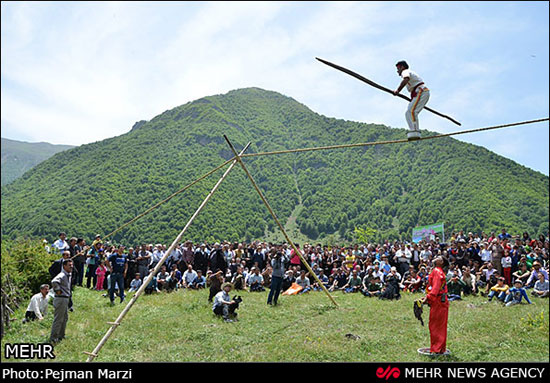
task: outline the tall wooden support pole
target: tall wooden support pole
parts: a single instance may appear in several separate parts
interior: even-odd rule
[[[229,139],[224,134],[224,137],[234,154],[236,159],[240,164],[243,169],[254,187],[265,205],[282,232],[285,237],[287,241],[298,255],[310,273],[330,299],[334,305],[339,306],[329,292],[313,271],[309,265],[295,245],[290,238],[266,199],[261,191],[250,173],[242,161],[240,155],[236,151]]]
[[[168,257],[175,248],[191,224],[205,206],[215,192],[233,168],[237,162],[236,158],[228,168],[198,208],[189,220],[183,229],[173,242],[164,255],[142,284],[140,288],[127,304],[127,305],[119,315],[115,322],[110,322],[111,326],[104,336],[92,352],[85,352],[88,356],[87,362],[91,362],[98,354],[101,349],[119,325],[134,304],[143,293],[153,278],[158,272]],[[249,148],[250,144],[249,142],[240,153],[242,154]]]

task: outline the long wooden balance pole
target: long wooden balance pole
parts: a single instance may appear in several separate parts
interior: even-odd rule
[[[380,90],[384,91],[393,95],[393,91],[370,80],[348,69],[325,60],[319,58],[315,58],[319,61],[325,64],[343,72],[352,76]],[[461,126],[461,123],[455,120],[449,116],[441,113],[426,106],[423,108],[439,116],[447,119],[460,126]],[[397,94],[397,96],[410,102],[411,100],[410,98],[402,94]]]
[[[121,313],[120,313],[115,322],[108,322],[111,326],[104,336],[92,352],[83,352],[89,356],[88,357],[87,362],[91,362],[98,354],[101,349],[119,325],[134,304],[142,294],[153,278],[158,272],[165,261],[181,240],[184,234],[188,229],[191,224],[210,199],[237,162],[236,158],[228,168],[207,196],[189,220],[183,229],[173,242],[164,255],[153,270],[143,282],[141,287],[131,299]],[[249,142],[243,149],[240,154],[243,154],[249,147],[251,143]]]
[[[319,285],[330,299],[334,305],[339,306],[324,285],[313,271],[301,253],[290,238],[263,194],[256,183],[252,176],[244,164],[240,155],[236,151],[232,144],[229,140],[225,134],[224,136],[226,141],[233,152],[237,161],[238,161],[265,205],[282,232],[288,242],[294,250],[296,254],[298,254],[302,262],[306,267],[315,280],[319,283]]]

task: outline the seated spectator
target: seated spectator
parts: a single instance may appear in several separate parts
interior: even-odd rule
[[[40,286],[40,290],[37,294],[33,295],[27,308],[23,322],[24,323],[38,319],[39,321],[43,320],[47,313],[48,303],[51,297],[48,293],[49,293],[49,284],[44,284]]]
[[[281,290],[284,291],[285,291],[292,286],[293,283],[295,283],[296,279],[292,270],[287,270],[284,276],[283,277],[282,287]]]
[[[383,284],[381,283],[380,278],[379,276],[375,276],[369,281],[366,287],[364,282],[363,285],[363,288],[361,292],[367,297],[379,296],[380,295],[383,288]],[[365,283],[366,276],[364,280]]]
[[[531,273],[528,269],[527,265],[524,261],[524,263],[519,262],[521,263],[518,263],[519,267],[519,269],[512,274],[514,280],[519,279],[522,281],[522,284],[526,284],[531,274]]]
[[[158,288],[160,290],[167,290],[168,284],[168,280],[169,274],[166,270],[166,266],[162,264],[161,269],[156,276]]]
[[[541,263],[539,261],[535,261],[534,263],[533,261],[533,268],[530,276],[527,281],[525,288],[532,288],[539,279],[539,274],[543,274],[545,278],[545,280],[548,280],[548,274],[546,270],[542,269]]]
[[[355,269],[353,269],[351,274],[346,284],[346,285],[343,286],[342,291],[343,289],[345,293],[353,293],[357,292],[361,290],[361,287],[362,281],[358,274],[358,271]]]
[[[491,287],[488,296],[488,300],[491,301],[494,296],[497,295],[497,299],[503,302],[504,302],[505,299],[507,294],[508,294],[509,286],[505,284],[505,278],[503,277],[499,277],[497,281],[497,284]]]
[[[378,297],[381,299],[390,299],[388,300],[396,299],[400,299],[400,290],[398,273],[396,272],[395,267],[392,267],[392,272],[385,277],[385,286]]]
[[[191,289],[201,289],[206,287],[206,279],[202,274],[202,270],[198,269],[200,270],[197,270],[197,274],[190,286]]]
[[[264,283],[264,279],[262,275],[260,274],[260,270],[258,267],[254,266],[252,269],[252,273],[248,276],[247,280],[247,284],[249,287],[249,291],[252,292],[258,292],[265,291],[265,288],[263,287]]]
[[[177,268],[177,264],[173,263],[171,267],[171,271],[169,276],[167,279],[168,284],[167,289],[168,287],[168,291],[177,290],[179,285],[180,287],[182,284],[182,275],[181,271]]]
[[[532,294],[534,297],[543,298],[548,298],[549,296],[549,282],[542,273],[538,274],[539,279],[535,284],[533,289]]]
[[[527,294],[524,288],[523,288],[521,280],[516,280],[514,283],[514,287],[510,289],[508,294],[505,299],[506,306],[512,306],[510,305],[520,304],[523,298],[530,304],[533,303],[529,299]]]
[[[323,269],[321,269],[319,273],[318,278],[325,287],[326,288],[328,289],[329,287],[329,279],[325,274]],[[322,288],[316,280],[313,284],[313,289],[314,291],[318,291],[322,290]]]
[[[466,287],[466,283],[459,278],[458,273],[455,273],[453,277],[451,277],[447,283],[448,295],[447,294],[449,301],[460,300],[462,299],[462,293]]]
[[[413,292],[411,293],[418,292],[419,292],[422,285],[422,281],[415,270],[413,269],[407,272],[407,276],[402,283],[404,287],[404,291]]]
[[[135,273],[135,278],[131,281],[130,286],[129,292],[136,292],[141,286],[143,282],[142,281],[139,273]]]
[[[189,288],[192,283],[195,279],[197,275],[197,271],[193,270],[193,265],[191,264],[187,264],[187,269],[183,274],[182,283],[182,287],[187,288]]]
[[[302,290],[297,294],[301,294],[309,292],[311,290],[311,286],[309,278],[306,275],[306,270],[302,270],[299,277],[295,280],[295,284],[296,283],[302,287]]]
[[[244,274],[244,269],[242,265],[237,265],[236,271],[232,278],[231,282],[234,286],[235,290],[244,290],[246,287],[246,278]]]
[[[463,266],[463,273],[461,279],[464,283],[463,293],[465,296],[470,294],[475,295],[477,294],[476,277],[474,274],[472,274],[469,267],[465,266],[464,268]]]

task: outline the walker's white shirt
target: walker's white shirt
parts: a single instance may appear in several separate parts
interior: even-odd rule
[[[408,91],[411,92],[414,88],[417,85],[424,82],[417,74],[409,69],[406,69],[401,72],[401,76],[402,78],[409,77],[409,81],[406,85]]]
[[[26,310],[36,313],[37,318],[42,319],[47,313],[48,302],[51,297],[48,293],[45,298],[40,292],[32,296],[31,300]]]

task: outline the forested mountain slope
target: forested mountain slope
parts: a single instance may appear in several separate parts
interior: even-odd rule
[[[275,92],[254,88],[248,88],[203,98],[169,110],[146,122],[138,122],[127,134],[64,151],[43,162],[11,184],[2,188],[2,236],[13,237],[20,235],[37,236],[55,239],[59,231],[90,238],[97,233],[106,234],[233,156],[222,136],[227,135],[239,150],[249,141],[253,142],[247,153],[305,147],[400,139],[406,137],[406,130],[330,118],[317,114],[293,99]],[[296,223],[311,240],[321,241],[328,235],[350,239],[355,226],[366,226],[376,229],[379,238],[410,238],[413,226],[444,222],[447,228],[456,230],[491,231],[505,227],[511,232],[528,231],[534,234],[548,230],[549,194],[549,178],[483,148],[450,138],[417,142],[250,158],[245,162],[282,222],[286,221],[293,211],[298,212]],[[275,225],[241,168],[237,165],[187,233],[186,238],[194,240],[246,240],[263,238]],[[134,244],[138,242],[171,242],[221,175],[224,168],[117,234],[113,241]]]
[[[1,138],[1,185],[3,186],[11,182],[39,163],[47,159],[58,152],[74,147],[69,145],[56,145],[44,142],[34,143],[24,142],[5,138]]]

